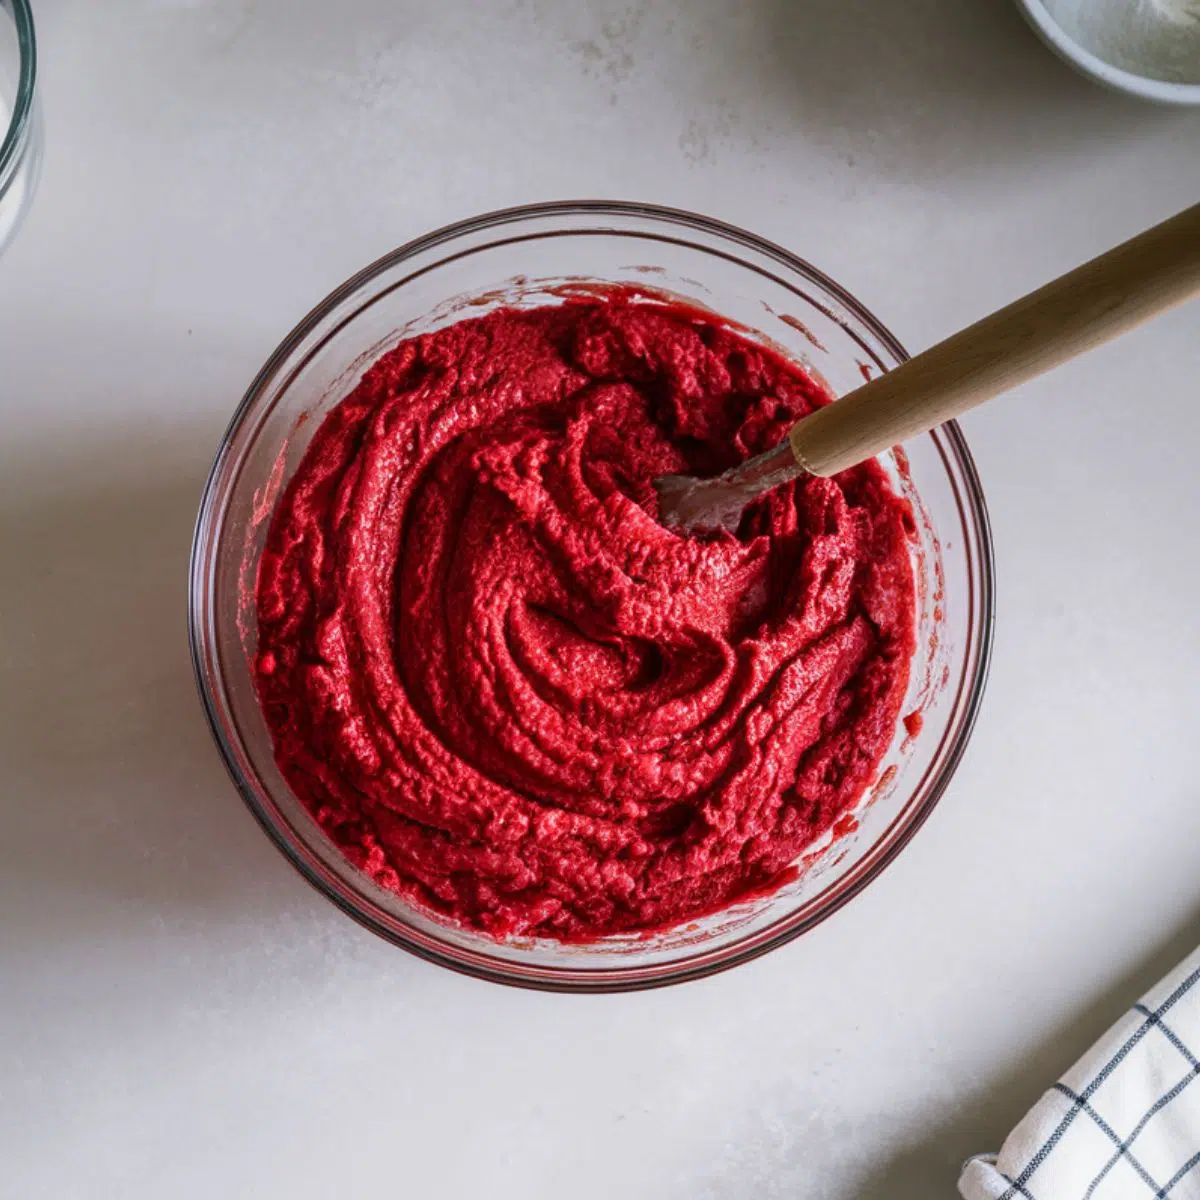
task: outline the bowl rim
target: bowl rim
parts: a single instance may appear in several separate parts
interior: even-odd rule
[[[967,652],[974,657],[974,670],[962,680],[963,708],[942,765],[929,785],[928,793],[873,861],[811,914],[716,960],[663,965],[652,976],[621,977],[620,968],[596,969],[594,978],[581,969],[520,967],[480,954],[432,946],[385,926],[314,870],[264,807],[255,788],[240,769],[209,682],[207,665],[205,543],[225,466],[236,434],[270,383],[326,317],[377,276],[418,255],[465,236],[524,221],[558,217],[642,219],[684,227],[743,246],[774,261],[820,287],[868,330],[899,363],[910,357],[900,343],[859,301],[822,271],[777,244],[728,223],[682,209],[630,201],[587,199],[540,202],[499,209],[448,224],[382,255],[332,291],[294,326],[255,376],[225,430],[203,490],[192,540],[188,592],[188,637],[194,677],[210,730],[237,790],[257,822],[307,882],[360,925],[421,958],[472,977],[533,990],[585,994],[626,992],[661,987],[717,974],[778,948],[824,921],[877,878],[910,841],[942,797],[960,763],[976,723],[991,665],[995,618],[995,573],[991,526],[978,473],[958,423],[948,422],[932,435],[944,461],[952,457],[964,486],[957,500],[964,522],[972,525],[976,538],[979,629]]]
[[[1104,87],[1149,101],[1182,106],[1200,105],[1200,83],[1188,83],[1157,79],[1112,64],[1085,47],[1069,34],[1048,10],[1043,0],[1016,0],[1017,6],[1033,30],[1048,48],[1083,75]]]
[[[16,98],[5,135],[0,143],[0,189],[2,189],[11,166],[19,160],[32,125],[37,71],[36,41],[33,17],[28,0],[9,0],[16,30],[20,62]]]

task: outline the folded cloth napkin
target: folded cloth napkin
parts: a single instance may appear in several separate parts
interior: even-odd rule
[[[1049,1090],[1010,1134],[998,1155],[979,1156],[966,1163],[958,1185],[964,1200],[1200,1200],[1200,1084],[1192,1086],[1200,1072],[1200,953],[1198,949],[1129,1011]]]

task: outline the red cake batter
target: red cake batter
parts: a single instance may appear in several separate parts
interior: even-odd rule
[[[713,474],[778,443],[792,422],[829,399],[821,385],[792,364],[701,313],[618,294],[528,310],[503,310],[401,343],[372,366],[351,395],[325,418],[273,516],[258,578],[257,685],[284,777],[349,859],[383,886],[493,935],[528,934],[575,940],[675,924],[781,884],[799,854],[851,808],[869,784],[896,730],[914,651],[914,581],[908,546],[913,517],[876,464],[780,488],[749,508],[736,536],[682,537],[657,524],[653,478],[664,473]]]

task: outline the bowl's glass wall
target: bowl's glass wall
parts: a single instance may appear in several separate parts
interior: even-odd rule
[[[0,0],[0,254],[13,238],[31,202],[39,176],[41,157],[41,127],[35,92],[36,58],[32,18],[26,0]]]
[[[369,268],[323,304],[276,353],[243,402],[213,471],[198,525],[192,577],[192,649],[214,729],[240,786],[265,827],[312,881],[361,921],[410,949],[475,973],[512,982],[563,988],[632,988],[704,974],[761,952],[809,926],[855,893],[906,840],[938,797],[964,746],[983,684],[990,631],[990,551],[984,510],[966,448],[953,426],[910,444],[906,467],[892,455],[884,464],[917,507],[920,542],[914,556],[921,580],[920,646],[905,711],[921,711],[924,729],[913,739],[899,728],[877,785],[835,843],[802,870],[800,879],[771,896],[653,937],[625,935],[575,947],[542,940],[498,943],[415,908],[374,886],[344,860],[289,791],[276,766],[248,667],[256,639],[253,594],[258,558],[274,501],[294,471],[321,417],[350,392],[366,365],[401,338],[501,306],[560,302],[563,291],[605,283],[660,290],[713,309],[769,339],[817,372],[841,395],[904,357],[898,345],[829,280],[764,243],[699,218],[621,206],[547,206],[482,219],[417,243]]]

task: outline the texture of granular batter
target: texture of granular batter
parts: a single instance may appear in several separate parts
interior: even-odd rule
[[[283,776],[348,858],[383,886],[497,937],[516,933],[574,940],[675,924],[780,885],[800,854],[851,808],[871,781],[898,725],[916,641],[910,510],[873,461],[828,480],[811,478],[778,489],[750,506],[736,535],[682,537],[658,525],[653,478],[664,473],[713,474],[778,443],[794,421],[830,399],[822,385],[793,364],[705,314],[618,293],[551,306],[499,311],[403,342],[371,366],[351,395],[325,417],[273,515],[258,577],[256,682]]]

